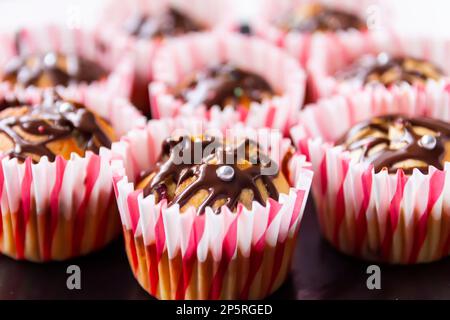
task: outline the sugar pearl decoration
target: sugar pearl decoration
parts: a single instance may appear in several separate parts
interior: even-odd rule
[[[44,57],[44,64],[47,66],[52,66],[56,65],[57,62],[57,58],[55,54],[53,53],[47,53]]]
[[[73,105],[71,103],[67,102],[62,102],[64,103],[61,103],[59,107],[59,111],[65,113],[63,112],[67,112],[73,108]]]
[[[217,176],[222,180],[225,181],[231,181],[233,178],[235,174],[233,167],[226,165],[222,165],[224,166],[220,166],[216,171]]]
[[[431,135],[425,135],[423,136],[422,136],[419,142],[420,146],[421,146],[426,149],[431,150],[435,148],[437,142],[435,137]]]

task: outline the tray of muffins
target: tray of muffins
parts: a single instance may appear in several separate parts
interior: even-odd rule
[[[253,4],[252,15],[243,20],[239,4],[231,0],[139,0],[127,1],[107,0],[92,28],[51,23],[0,33],[0,77],[0,299],[162,299],[166,300],[329,299],[430,299],[450,298],[447,282],[450,246],[450,135],[450,65],[446,59],[450,40],[406,35],[385,21],[382,29],[369,14],[375,8],[389,17],[393,12],[388,1],[263,0]]]

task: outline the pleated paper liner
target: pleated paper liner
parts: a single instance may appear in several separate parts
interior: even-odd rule
[[[283,283],[290,268],[290,263],[297,239],[297,235],[313,175],[304,157],[296,154],[289,164],[289,180],[292,186],[288,194],[282,194],[278,200],[269,199],[265,207],[254,201],[250,211],[240,205],[234,214],[226,207],[222,208],[220,214],[215,214],[209,206],[203,215],[197,215],[193,208],[181,214],[178,205],[168,207],[166,200],[156,203],[153,194],[144,198],[141,191],[134,189],[134,178],[143,170],[154,167],[160,153],[161,139],[177,129],[184,128],[190,132],[198,134],[197,125],[203,123],[199,119],[179,119],[151,120],[146,129],[133,131],[122,141],[113,145],[113,152],[117,161],[113,161],[114,181],[115,190],[124,232],[126,249],[131,268],[137,280],[148,293],[159,299],[261,299],[274,291]],[[270,131],[263,132],[251,129],[241,130],[236,129],[235,133],[254,137],[261,133],[271,135]],[[282,143],[282,156],[290,142],[279,134],[273,136],[275,143]]]
[[[42,26],[30,28],[21,28],[17,32],[1,33],[0,38],[2,45],[2,49],[0,52],[0,76],[1,78],[3,66],[13,58],[19,55],[36,54],[44,54],[50,52],[69,54],[74,54],[92,61],[96,63],[109,72],[105,78],[89,83],[70,84],[70,88],[85,91],[89,87],[97,88],[102,91],[106,91],[117,96],[128,98],[130,95],[133,83],[134,71],[134,66],[132,58],[124,54],[117,61],[112,61],[105,52],[105,48],[101,47],[94,34],[91,32],[76,28],[69,28],[50,24]]]
[[[154,62],[154,81],[150,86],[150,92],[152,112],[153,117],[158,119],[179,116],[195,116],[212,122],[223,128],[239,122],[255,128],[268,127],[286,131],[288,127],[294,120],[303,102],[305,85],[305,74],[296,61],[278,48],[260,39],[221,31],[214,31],[189,35],[169,43],[160,50]],[[229,62],[237,67],[260,75],[269,83],[277,94],[273,98],[265,100],[261,103],[252,102],[249,109],[241,106],[236,109],[231,106],[227,106],[222,110],[218,105],[208,109],[205,105],[197,106],[183,102],[171,93],[171,87],[178,84],[191,73],[221,62]]]
[[[189,1],[177,0],[133,0],[125,1],[113,0],[109,1],[95,30],[97,37],[106,48],[110,59],[113,61],[120,61],[123,55],[130,53],[134,59],[135,73],[135,79],[133,89],[133,102],[139,106],[144,113],[148,114],[150,110],[149,108],[148,87],[153,78],[153,69],[152,65],[156,53],[164,41],[160,39],[144,39],[134,37],[128,34],[124,24],[138,13],[152,15],[168,8],[175,8],[182,13],[205,26],[206,30],[222,24],[226,19],[231,10],[229,1],[223,0],[210,1],[206,0],[193,0]]]
[[[53,163],[43,156],[38,163],[32,163],[31,158],[22,163],[1,155],[0,168],[0,206],[1,210],[0,229],[0,252],[15,259],[42,262],[56,260],[64,260],[89,253],[103,247],[120,234],[120,225],[112,187],[112,175],[110,166],[111,154],[108,149],[102,147],[98,156],[88,151],[84,157],[73,154],[68,161],[58,155]],[[118,136],[135,127],[144,125],[145,120],[126,100],[114,99],[92,88],[84,92],[84,96],[79,96],[80,91],[76,89],[60,92],[61,96],[75,98],[82,103],[109,121]],[[4,97],[17,95],[26,101],[39,102],[42,97],[40,90],[33,89],[12,91],[2,84],[0,100]]]
[[[360,79],[356,80],[340,80],[336,79],[335,74],[340,71],[344,70],[354,62],[366,55],[371,55],[376,56],[381,53],[386,53],[392,56],[408,56],[419,59],[423,59],[432,63],[441,69],[446,76],[450,76],[450,63],[447,58],[447,54],[450,47],[450,41],[446,39],[420,36],[412,36],[403,34],[396,32],[388,32],[384,33],[371,33],[366,46],[362,47],[355,43],[348,47],[352,48],[340,54],[325,48],[316,47],[312,56],[308,64],[308,70],[310,78],[310,89],[314,92],[315,100],[337,94],[346,94],[363,89],[364,85]],[[351,44],[352,39],[347,42]],[[411,85],[413,89],[416,85]]]
[[[424,174],[416,169],[411,175],[407,175],[400,169],[394,174],[389,174],[385,171],[375,173],[371,165],[356,162],[338,146],[333,146],[333,142],[356,123],[377,115],[390,114],[403,114],[411,116],[425,116],[450,122],[450,99],[448,83],[443,81],[429,83],[419,91],[407,85],[401,86],[389,90],[384,88],[370,88],[345,96],[337,96],[320,102],[307,108],[301,113],[299,124],[291,130],[293,140],[311,162],[316,176],[313,185],[313,192],[322,233],[327,240],[340,251],[366,260],[399,264],[411,264],[435,261],[447,256],[450,249],[450,191],[449,184],[450,164],[446,163],[443,171],[430,166],[428,173]]]

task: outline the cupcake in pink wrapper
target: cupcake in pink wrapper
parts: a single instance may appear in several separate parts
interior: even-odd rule
[[[324,237],[341,252],[368,260],[398,264],[410,264],[430,262],[446,257],[450,251],[449,178],[450,167],[448,149],[450,145],[449,86],[447,82],[428,82],[422,89],[418,90],[406,85],[387,89],[383,87],[371,87],[353,94],[324,99],[302,111],[298,125],[291,130],[293,140],[311,162],[316,176],[313,185],[313,191],[319,223]]]
[[[438,81],[448,76],[450,71],[450,64],[446,58],[450,43],[447,39],[428,37],[412,37],[393,33],[389,34],[372,34],[369,47],[357,54],[338,56],[331,50],[317,50],[309,62],[308,69],[310,77],[310,89],[314,92],[315,98],[328,97],[334,94],[347,94],[360,90],[366,86],[383,86],[389,88],[401,85],[408,85],[415,88],[424,86],[427,81]]]
[[[384,1],[353,1],[299,0],[291,1],[265,0],[260,3],[258,14],[250,20],[250,26],[253,33],[283,48],[299,61],[302,66],[307,67],[310,60],[323,51],[329,52],[329,56],[334,60],[347,59],[366,50],[373,32],[382,29],[385,33],[387,28],[385,21],[390,12],[389,8]],[[310,89],[308,84],[306,102],[311,103],[317,99],[315,92]]]
[[[202,120],[190,118],[173,119],[151,120],[145,129],[131,131],[121,142],[113,144],[114,159],[112,163],[116,196],[122,221],[127,255],[133,272],[140,285],[150,294],[159,299],[261,299],[275,291],[284,281],[288,272],[313,174],[303,156],[293,152],[289,139],[283,139],[281,134],[268,130],[258,130],[241,127],[228,131],[208,130]]]
[[[123,55],[120,60],[114,61],[106,58],[104,50],[96,39],[94,35],[83,30],[66,28],[54,25],[31,28],[23,28],[15,33],[4,33],[0,35],[2,42],[2,49],[0,53],[0,81],[22,88],[32,87],[41,88],[67,87],[79,90],[81,95],[89,87],[94,87],[101,91],[106,91],[120,97],[129,97],[133,82],[133,62],[130,57]]]
[[[161,49],[154,62],[154,81],[150,86],[152,114],[154,118],[163,118],[193,115],[210,121],[224,128],[239,122],[255,128],[266,127],[284,130],[293,122],[299,111],[304,98],[305,76],[304,72],[293,58],[274,46],[257,38],[238,34],[218,32],[209,32],[190,35],[171,42]]]
[[[148,91],[148,85],[153,77],[152,63],[155,55],[162,43],[169,39],[189,33],[210,29],[224,21],[231,11],[230,2],[223,0],[214,1],[196,0],[191,1],[171,0],[154,1],[150,0],[139,0],[125,1],[111,0],[105,9],[102,21],[98,24],[96,31],[102,43],[107,47],[112,59],[118,61],[124,53],[130,52],[133,56],[135,63],[135,82],[133,87],[132,102],[140,108],[146,115],[150,114]]]
[[[109,164],[111,159],[110,144],[133,127],[145,125],[145,118],[138,111],[124,100],[103,94],[93,88],[83,91],[84,95],[80,96],[80,90],[74,89],[43,91],[37,88],[19,89],[11,90],[8,85],[2,84],[0,90],[0,186],[1,208],[0,231],[0,252],[15,259],[39,262],[67,259],[92,252],[103,247],[120,234],[120,225],[111,182],[112,176]]]

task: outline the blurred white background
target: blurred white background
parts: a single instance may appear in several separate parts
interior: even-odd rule
[[[13,29],[21,25],[31,25],[40,24],[47,21],[56,21],[59,23],[70,25],[82,25],[88,27],[94,25],[101,12],[102,5],[108,0],[0,0],[0,28],[4,30],[7,29]],[[391,19],[390,23],[400,30],[405,32],[419,34],[424,34],[436,36],[450,36],[450,19],[449,17],[450,1],[446,0],[386,0],[392,6],[395,19]],[[241,11],[242,17],[252,13],[253,4],[260,0],[229,0],[236,2],[236,8]]]

